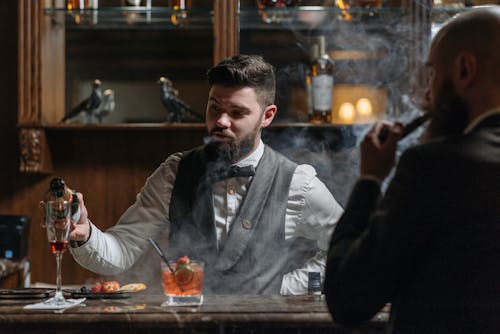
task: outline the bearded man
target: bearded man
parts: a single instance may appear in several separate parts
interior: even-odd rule
[[[379,141],[379,131],[388,124],[376,124],[361,143],[361,178],[355,185],[345,211],[333,234],[328,256],[325,286],[327,303],[334,319],[342,324],[368,320],[387,303],[391,303],[389,333],[500,333],[500,37],[500,6],[472,8],[445,24],[433,39],[427,65],[430,76],[428,95],[431,117],[425,142],[404,152],[385,195],[380,193],[380,183],[386,178],[394,164],[397,142],[402,132],[401,124],[392,125],[387,140]]]
[[[148,239],[156,237],[162,230],[169,229],[167,258],[175,259],[180,256],[186,256],[205,262],[204,294],[302,294],[307,292],[308,272],[324,272],[329,239],[342,210],[326,187],[316,176],[315,170],[310,165],[297,165],[261,142],[261,129],[270,125],[277,111],[274,101],[275,93],[275,77],[273,67],[258,56],[239,55],[223,61],[208,71],[210,89],[206,112],[206,124],[211,140],[203,146],[169,156],[147,180],[135,202],[122,216],[116,225],[103,232],[88,220],[83,198],[79,194],[82,216],[71,233],[71,252],[78,263],[92,271],[107,275],[123,272],[133,265],[148,247]]]

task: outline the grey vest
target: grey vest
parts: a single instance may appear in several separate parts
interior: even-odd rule
[[[179,165],[170,206],[169,259],[184,255],[203,260],[205,265],[204,294],[279,294],[283,275],[300,266],[317,250],[315,243],[301,239],[285,240],[285,218],[289,189],[292,177],[297,165],[278,153],[266,146],[264,153],[238,213],[233,222],[227,239],[222,249],[217,250],[212,195],[212,186],[207,178],[211,158],[205,146],[184,153]]]

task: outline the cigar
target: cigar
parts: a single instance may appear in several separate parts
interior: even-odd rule
[[[428,120],[430,119],[431,113],[428,112],[424,114],[415,118],[411,121],[405,125],[403,127],[402,134],[399,140],[401,140],[414,131],[418,128]],[[384,142],[387,138],[389,134],[389,127],[385,125],[380,131],[378,135],[380,142]]]

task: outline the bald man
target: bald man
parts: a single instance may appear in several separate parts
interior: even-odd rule
[[[427,65],[429,72],[428,102],[432,117],[426,142],[404,152],[385,195],[381,194],[380,185],[394,165],[396,147],[402,128],[400,124],[390,125],[389,137],[383,143],[377,138],[380,129],[389,125],[376,124],[363,140],[361,147],[361,177],[355,185],[346,209],[333,234],[328,255],[325,285],[327,303],[335,321],[341,323],[352,323],[368,320],[387,303],[392,303],[388,333],[500,333],[500,6],[473,9],[449,21],[433,39]]]

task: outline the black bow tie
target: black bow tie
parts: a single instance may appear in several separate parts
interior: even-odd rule
[[[228,178],[241,177],[250,177],[255,175],[255,170],[254,166],[249,165],[247,166],[241,167],[234,165],[226,168],[216,169],[218,170],[213,171],[208,174],[208,178],[213,182],[217,182]]]

